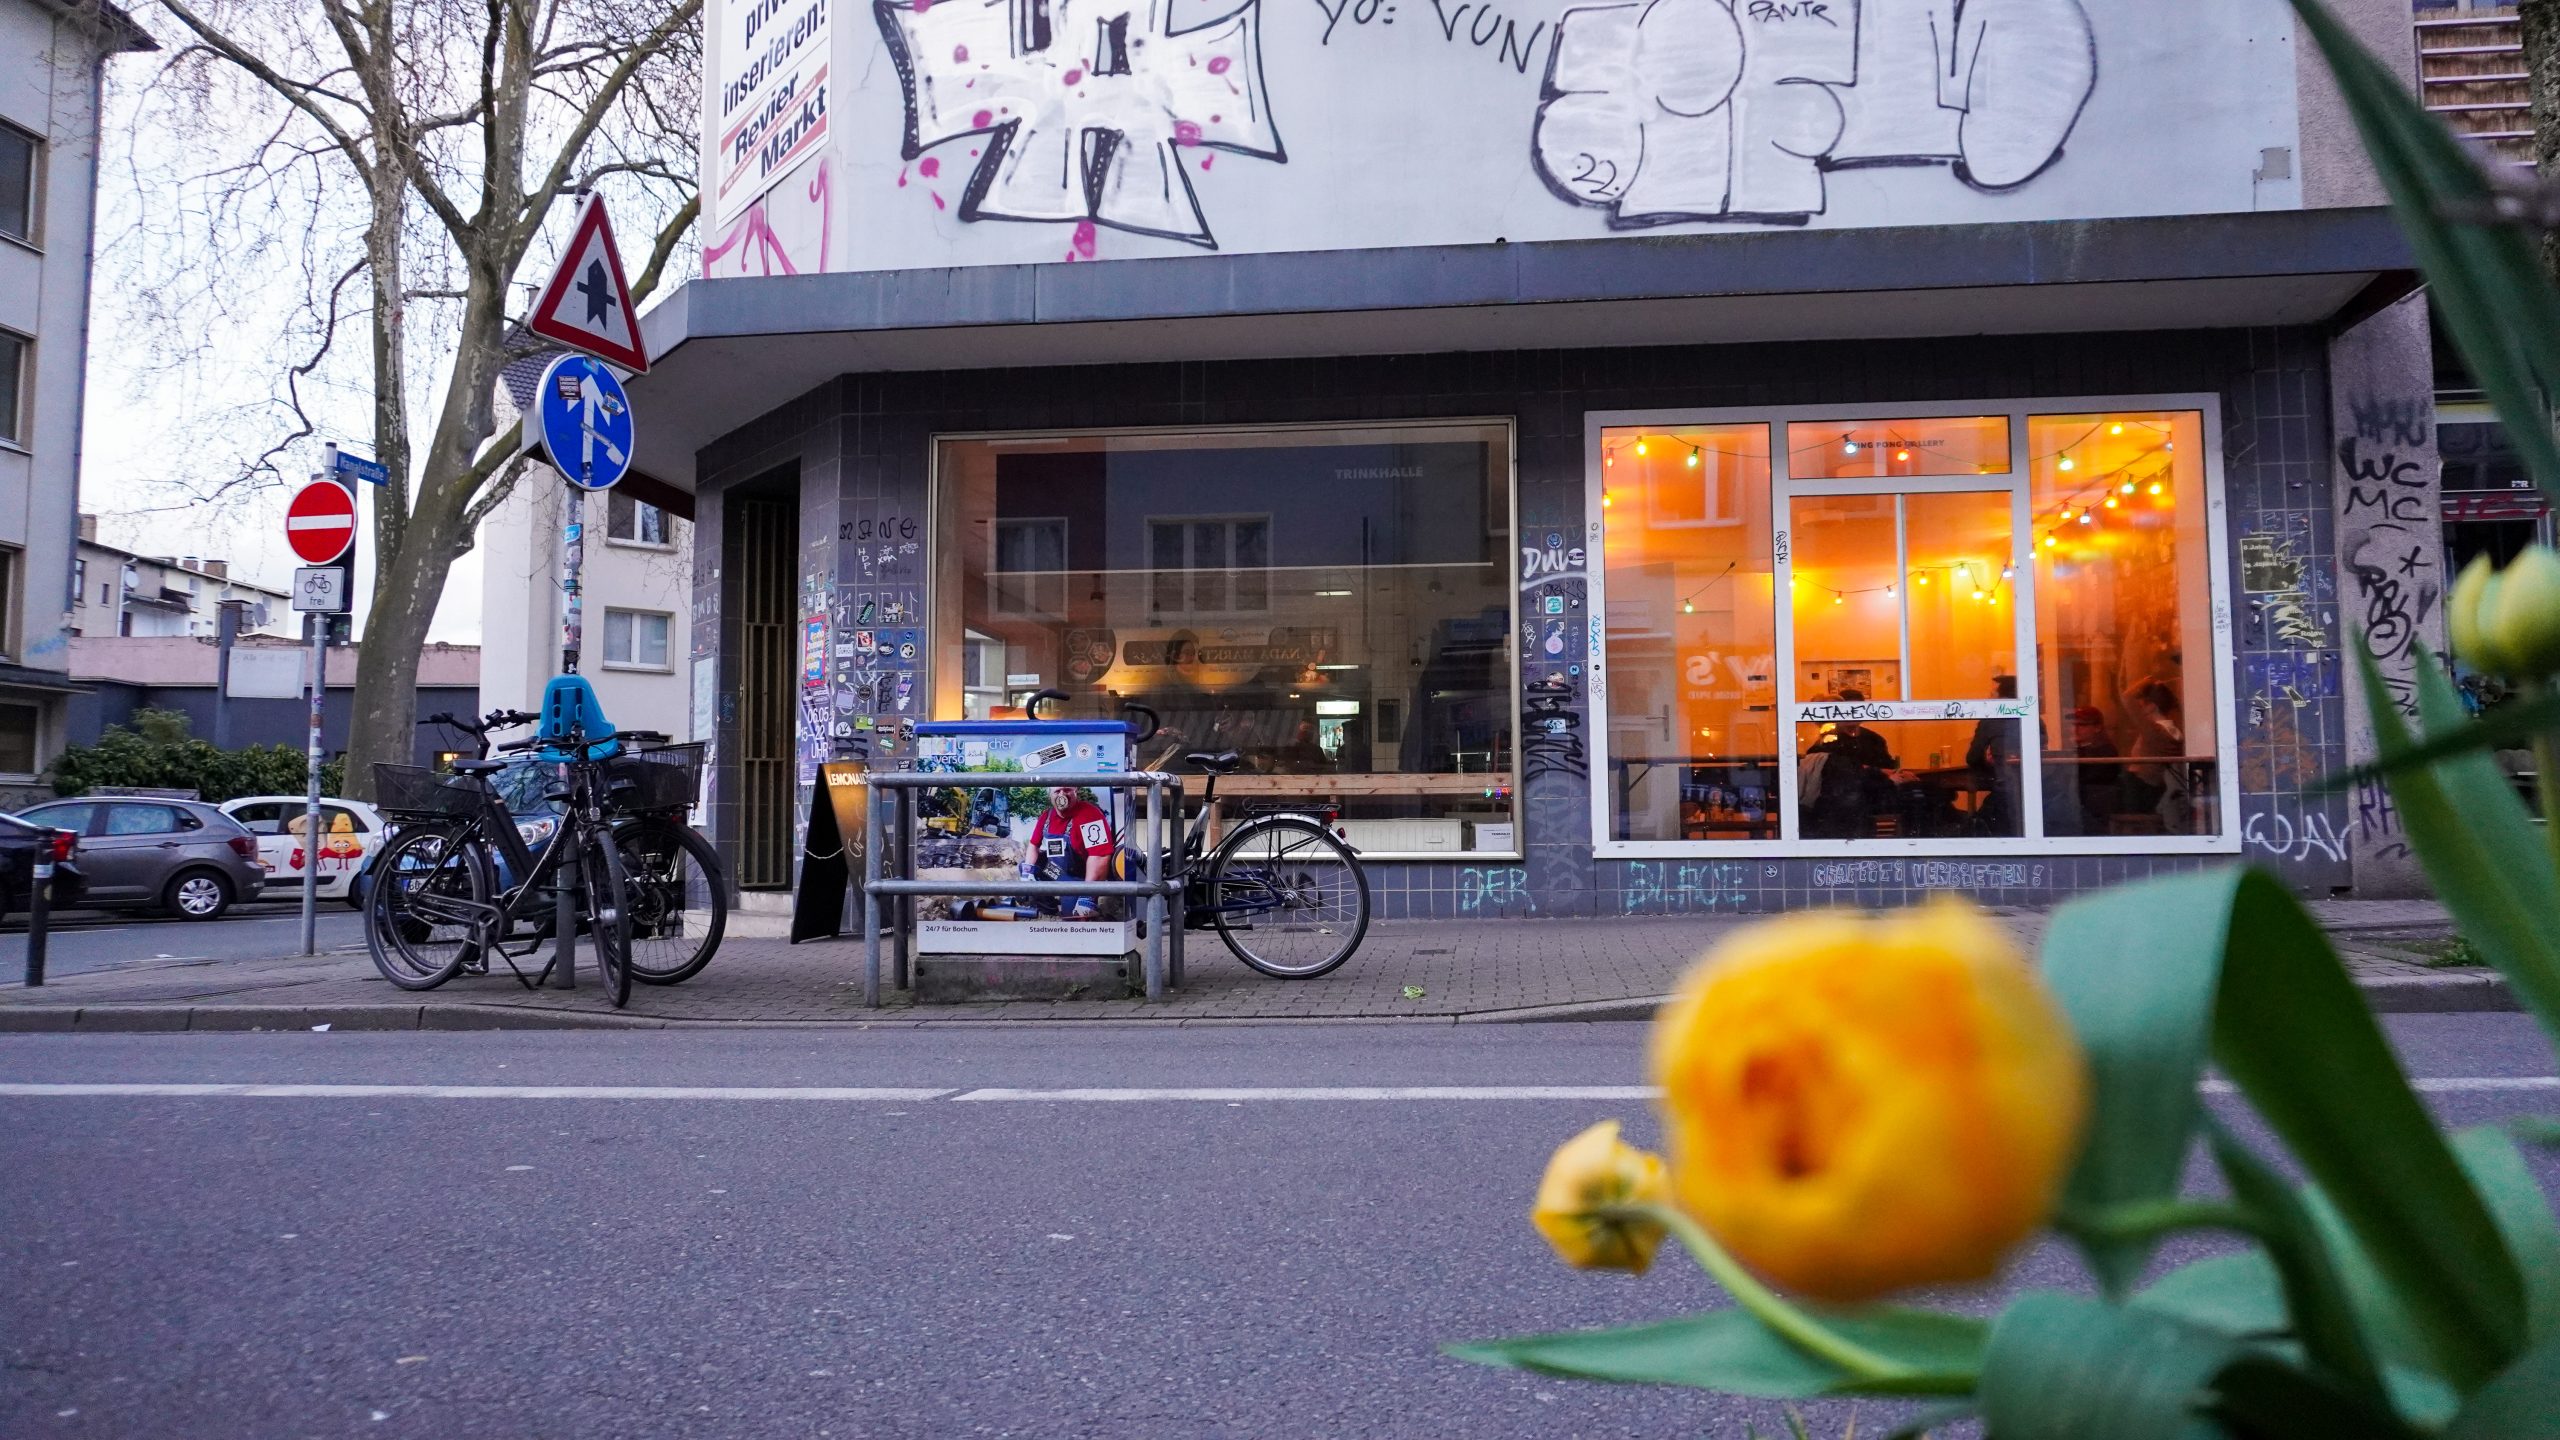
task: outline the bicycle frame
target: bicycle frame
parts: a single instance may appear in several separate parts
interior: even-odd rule
[[[493,788],[482,777],[480,814],[448,827],[449,838],[462,843],[483,840],[501,853],[510,873],[524,878],[489,902],[468,902],[430,892],[407,903],[430,915],[473,926],[476,943],[493,950],[531,911],[527,901],[543,891],[543,883],[563,863],[570,849],[561,842],[590,828],[582,814],[593,808],[594,762],[572,762],[570,809],[538,855],[527,844]],[[456,852],[450,852],[438,861],[438,868]],[[596,826],[610,832],[609,822]]]

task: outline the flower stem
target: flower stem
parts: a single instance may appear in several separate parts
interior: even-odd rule
[[[2545,837],[2556,872],[2560,870],[2560,735],[2547,731],[2536,736],[2531,749],[2535,758],[2536,782]],[[2534,688],[2543,696],[2560,692],[2548,683]]]
[[[1835,1332],[1758,1281],[1690,1216],[1670,1206],[1607,1207],[1601,1214],[1619,1218],[1642,1218],[1658,1223],[1677,1236],[1701,1268],[1762,1324],[1810,1355],[1834,1365],[1862,1384],[1908,1380],[1921,1372],[1880,1355]]]

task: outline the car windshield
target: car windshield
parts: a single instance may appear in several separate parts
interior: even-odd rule
[[[512,762],[489,778],[510,814],[515,815],[557,814],[562,807],[546,798],[556,780],[548,763],[527,760]]]

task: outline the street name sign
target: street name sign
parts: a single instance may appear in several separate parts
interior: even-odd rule
[[[349,552],[356,534],[356,513],[353,492],[336,480],[316,479],[303,486],[289,502],[286,521],[287,542],[297,557],[310,567],[331,565]]]
[[[608,489],[629,471],[634,440],[634,425],[628,399],[618,379],[606,365],[584,355],[562,355],[545,369],[535,394],[536,428],[553,467],[584,490]]]
[[[632,300],[600,195],[587,197],[557,269],[535,305],[528,327],[535,335],[603,359],[634,373],[646,373],[648,363]]]

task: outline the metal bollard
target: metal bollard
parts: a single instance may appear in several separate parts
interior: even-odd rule
[[[37,838],[38,849],[34,860],[29,900],[24,983],[31,988],[44,985],[50,905],[50,891],[55,875],[55,830],[41,830]]]

